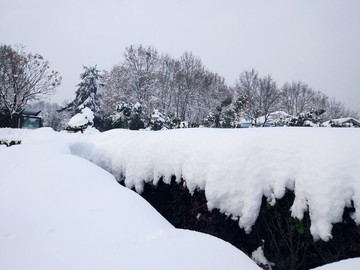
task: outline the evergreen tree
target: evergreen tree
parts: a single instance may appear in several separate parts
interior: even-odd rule
[[[240,116],[242,112],[243,108],[247,101],[247,96],[240,95],[233,103],[231,98],[228,98],[222,101],[221,105],[216,108],[215,112],[210,112],[207,117],[203,120],[203,125],[207,127],[224,128],[235,128],[239,126],[240,122]]]
[[[149,128],[152,130],[171,129],[173,128],[173,121],[167,116],[157,109],[155,109],[152,114],[151,117],[151,119],[149,123]]]
[[[307,127],[320,126],[320,125],[322,121],[322,116],[325,112],[324,108],[319,110],[312,110],[308,112],[304,113],[299,113],[297,116],[292,118],[289,123],[289,126],[303,126]]]
[[[99,71],[96,66],[90,67],[83,66],[85,71],[80,75],[81,82],[77,85],[78,89],[76,91],[76,95],[75,99],[62,109],[59,111],[64,111],[64,110],[68,111],[73,115],[80,113],[82,109],[86,107],[93,111],[96,117],[100,117],[101,112],[100,107],[101,89],[104,85],[100,81],[102,78]]]
[[[132,113],[130,118],[129,129],[132,130],[136,130],[143,129],[145,126],[145,122],[142,105],[141,104],[137,102],[132,108]]]
[[[131,119],[132,109],[133,105],[131,103],[127,102],[122,102],[116,107],[116,111],[112,114],[110,115],[111,127],[109,128],[118,128],[129,129]]]

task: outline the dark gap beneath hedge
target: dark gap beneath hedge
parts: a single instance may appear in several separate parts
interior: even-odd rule
[[[156,186],[150,183],[145,183],[143,192],[141,196],[145,199],[164,217],[177,228],[194,230],[212,235],[227,241],[245,253],[250,256],[259,246],[263,246],[264,252],[268,260],[274,263],[273,269],[296,269],[305,270],[347,258],[360,257],[360,227],[352,220],[351,215],[355,210],[353,206],[344,210],[342,223],[334,224],[332,231],[333,238],[327,242],[321,240],[314,242],[310,232],[310,219],[308,211],[302,220],[291,217],[290,207],[292,206],[295,196],[293,191],[287,190],[283,198],[277,201],[273,207],[269,205],[265,197],[263,197],[259,216],[250,234],[246,234],[238,225],[238,220],[221,213],[218,209],[208,211],[207,202],[204,190],[196,189],[192,195],[186,186],[186,182],[182,179],[178,184],[173,176],[169,185],[160,180]],[[266,266],[261,266],[266,270]]]

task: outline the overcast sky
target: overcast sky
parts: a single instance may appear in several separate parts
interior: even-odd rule
[[[73,99],[83,65],[97,65],[100,70],[108,70],[122,60],[125,47],[140,44],[153,46],[161,53],[167,53],[174,57],[178,57],[186,51],[192,52],[201,59],[205,67],[225,77],[227,83],[231,86],[242,71],[254,68],[262,75],[271,74],[281,87],[284,82],[302,81],[351,107],[356,110],[360,110],[360,0],[223,0],[219,1],[203,0],[86,0],[0,0],[0,43],[9,45],[24,44],[27,52],[40,53],[50,62],[50,67],[62,73],[63,81],[52,100],[60,102],[66,99]]]

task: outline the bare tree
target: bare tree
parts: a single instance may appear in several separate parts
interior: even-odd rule
[[[312,109],[312,104],[315,94],[315,92],[306,84],[299,81],[295,82],[290,83],[285,83],[281,90],[281,97],[280,106],[282,110],[291,115],[295,116],[300,113],[304,113]]]
[[[277,87],[277,85],[270,75],[267,76],[260,79],[259,95],[258,98],[259,105],[259,109],[262,113],[264,117],[264,119],[263,126],[265,126],[269,117],[270,113],[276,110],[278,105],[278,101],[280,97],[280,93]]]
[[[105,114],[111,114],[121,102],[131,102],[131,95],[130,90],[127,86],[127,82],[126,71],[125,67],[122,65],[114,65],[110,71],[103,71],[103,79],[104,85],[102,99],[103,109]]]
[[[261,124],[265,125],[270,113],[274,111],[277,107],[279,98],[280,98],[280,93],[275,82],[270,75],[263,77],[259,77],[258,73],[253,69],[249,71],[245,71],[240,74],[239,78],[236,82],[235,86],[233,90],[235,99],[239,97],[244,97],[247,101],[244,107],[244,112],[246,117],[248,117],[256,126],[259,116],[265,116],[265,121]]]
[[[160,58],[159,65],[158,76],[157,80],[158,82],[157,93],[156,93],[159,98],[156,107],[158,108],[166,115],[172,114],[174,112],[173,105],[174,105],[175,91],[177,84],[177,76],[180,71],[180,62],[177,60],[172,58],[168,55],[164,55]]]
[[[258,73],[253,69],[249,71],[245,71],[240,74],[238,79],[235,84],[235,86],[233,90],[235,99],[241,96],[245,96],[247,99],[247,103],[244,109],[245,116],[249,118],[253,122],[257,125],[257,120],[260,115],[260,109],[258,103],[258,94],[260,86],[260,79]]]
[[[316,91],[318,92],[313,92],[312,98],[311,101],[311,110],[317,111],[322,110],[326,110],[327,105],[328,103],[329,97],[325,94],[320,91]]]
[[[157,82],[156,78],[158,67],[159,62],[159,58],[158,53],[156,49],[152,47],[144,47],[141,45],[137,47],[133,46],[127,47],[124,56],[125,60],[123,64],[126,73],[124,75],[126,76],[125,85],[132,98],[131,102],[135,104],[137,101],[141,104],[145,104],[144,109],[149,114],[153,109],[156,97],[157,96],[153,94],[157,86]]]
[[[174,100],[175,109],[175,113],[178,118],[182,120],[187,120],[185,119],[193,120],[191,110],[193,102],[197,99],[197,95],[198,95],[201,88],[205,86],[203,84],[204,82],[205,70],[200,59],[189,52],[185,52],[180,58],[180,69],[176,77],[176,86]]]
[[[49,70],[49,64],[40,54],[26,54],[20,49],[15,50],[9,46],[5,45],[0,45],[0,98],[3,108],[9,117],[9,125],[11,122],[14,114],[19,113],[29,101],[37,100],[45,95],[54,94],[56,86],[60,85],[61,78],[58,72]]]

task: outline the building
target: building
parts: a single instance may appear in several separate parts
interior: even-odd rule
[[[16,122],[16,126],[17,128],[30,129],[34,129],[39,128],[43,126],[42,121],[42,119],[39,115],[41,111],[37,111],[27,110],[23,109],[18,115],[17,113]]]
[[[348,118],[344,118],[334,119],[330,120],[323,123],[322,124],[323,126],[328,127],[360,127],[360,121],[356,119],[351,117],[346,117]]]

